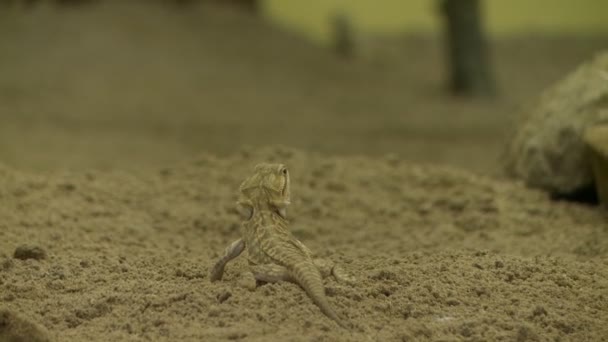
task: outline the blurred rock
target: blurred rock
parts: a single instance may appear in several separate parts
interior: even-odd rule
[[[608,206],[608,124],[604,124],[591,127],[585,130],[584,136],[583,138],[587,148],[591,166],[593,173],[596,190],[600,200],[604,206]]]
[[[0,309],[0,341],[5,342],[46,342],[51,341],[46,331],[40,326],[29,321],[22,317],[17,315],[10,311],[5,309]]]
[[[524,180],[528,186],[541,188],[558,195],[568,195],[585,189],[593,184],[592,170],[585,151],[585,146],[582,138],[585,128],[608,120],[608,111],[602,112],[601,108],[608,108],[608,81],[604,76],[608,68],[608,52],[603,52],[578,68],[563,80],[544,92],[534,107],[524,115],[512,139],[509,143],[504,157],[505,169],[509,175]]]

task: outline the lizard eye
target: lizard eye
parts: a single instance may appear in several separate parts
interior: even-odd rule
[[[287,169],[283,169],[282,172],[285,176],[288,172]]]

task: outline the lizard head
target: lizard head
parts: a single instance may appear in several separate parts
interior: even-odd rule
[[[284,164],[278,164],[262,163],[255,166],[254,173],[243,182],[240,187],[240,198],[237,203],[247,216],[251,217],[254,209],[267,208],[276,212],[285,219],[286,217],[286,208],[290,203],[290,183],[289,172]]]

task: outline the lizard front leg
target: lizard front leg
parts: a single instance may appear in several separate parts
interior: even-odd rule
[[[227,263],[241,254],[245,248],[245,243],[242,238],[233,242],[226,248],[222,257],[216,262],[211,271],[210,276],[210,280],[213,281],[221,280],[224,272],[224,269]]]

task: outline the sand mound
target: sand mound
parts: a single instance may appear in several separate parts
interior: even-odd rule
[[[379,340],[395,341],[456,340],[600,340],[608,335],[608,228],[599,209],[570,203],[552,201],[543,194],[509,182],[486,178],[458,170],[409,164],[391,156],[375,159],[364,157],[326,157],[284,148],[271,148],[260,151],[246,150],[230,157],[202,156],[192,162],[151,172],[132,173],[102,172],[27,174],[4,167],[0,171],[0,308],[25,315],[46,328],[56,341],[108,340],[117,341],[137,339],[198,341],[229,340],[266,341],[271,340],[322,341]],[[331,305],[359,329],[347,334],[323,315],[298,286],[286,283],[268,284],[252,290],[243,285],[239,275],[247,269],[244,257],[229,264],[224,280],[211,284],[207,276],[209,267],[227,244],[239,236],[239,220],[234,208],[237,186],[259,161],[280,161],[290,166],[292,177],[292,231],[316,253],[340,263],[360,281],[352,286],[325,280]],[[14,259],[14,250],[26,244],[43,250],[47,258]]]

